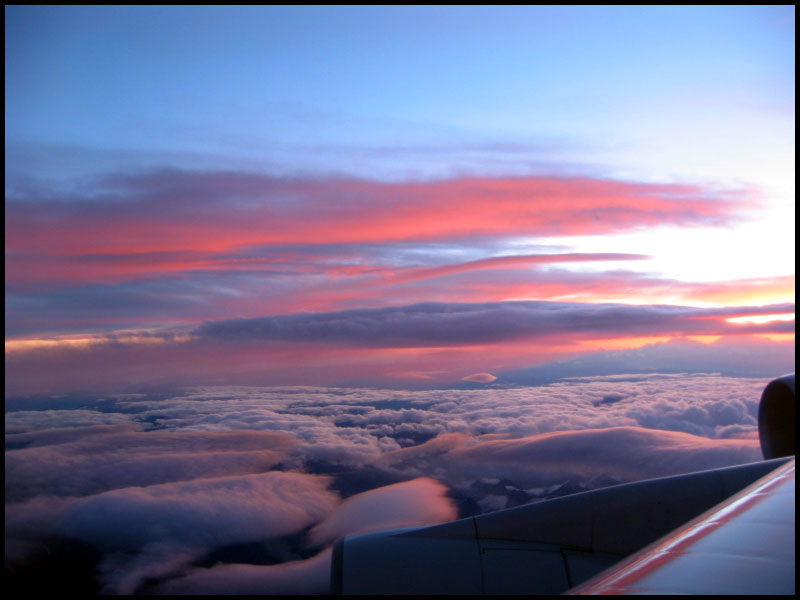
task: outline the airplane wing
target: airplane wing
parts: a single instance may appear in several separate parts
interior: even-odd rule
[[[567,592],[571,594],[760,594],[794,594],[795,536],[794,510],[795,504],[795,461],[791,460],[730,499],[642,551],[589,581]]]
[[[766,461],[609,487],[434,526],[370,533],[341,540],[334,546],[331,576],[333,594],[534,594],[581,593],[681,593],[681,583],[689,593],[794,593],[794,459],[783,455],[794,451],[794,374],[771,382],[762,396],[758,425]],[[791,410],[791,429],[784,421]]]

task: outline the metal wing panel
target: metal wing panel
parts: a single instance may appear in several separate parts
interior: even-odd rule
[[[604,573],[567,593],[573,594],[751,594],[794,594],[795,538],[795,461],[792,460],[721,504]]]

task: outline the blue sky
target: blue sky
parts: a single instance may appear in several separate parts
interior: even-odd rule
[[[6,9],[6,143],[43,143],[101,150],[190,153],[269,162],[303,150],[302,162],[283,167],[305,172],[317,166],[306,162],[317,145],[341,156],[338,147],[369,148],[439,147],[470,146],[530,149],[535,161],[553,156],[577,164],[588,163],[612,173],[639,168],[644,176],[680,175],[678,157],[665,164],[644,164],[636,155],[681,143],[680,136],[696,142],[696,130],[722,139],[705,142],[710,153],[757,131],[769,142],[780,142],[781,130],[794,116],[794,8],[788,7],[301,7],[11,7]],[[388,176],[408,175],[420,167],[412,157],[398,156],[382,169]],[[350,161],[327,157],[321,168],[370,176]],[[457,157],[450,155],[429,170],[432,175],[458,168]],[[613,157],[628,158],[629,164],[602,164]]]

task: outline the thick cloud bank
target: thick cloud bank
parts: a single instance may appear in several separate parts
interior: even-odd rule
[[[791,363],[794,351],[790,343],[769,342],[754,335],[793,336],[794,319],[740,322],[734,319],[780,314],[787,318],[794,313],[794,303],[718,308],[698,308],[685,306],[533,301],[504,301],[500,302],[427,302],[409,305],[320,312],[298,312],[254,318],[210,320],[201,325],[145,331],[135,335],[98,334],[81,341],[11,341],[6,358],[8,376],[5,383],[7,395],[61,393],[67,390],[138,390],[144,383],[154,389],[234,383],[238,385],[330,385],[399,387],[452,384],[466,377],[468,383],[478,383],[495,375],[502,383],[545,384],[538,370],[548,373],[590,375],[671,370],[751,376],[774,375],[776,365]],[[587,370],[576,369],[577,364],[546,364],[567,356],[583,355],[605,343],[641,344],[632,338],[674,341],[623,353],[587,356]],[[533,364],[540,364],[533,380],[524,373],[504,379],[504,371]],[[708,346],[682,342],[688,336],[717,337],[720,341]],[[632,370],[618,370],[628,363]]]
[[[509,301],[481,303],[423,303],[409,306],[342,311],[334,313],[296,314],[247,319],[220,320],[203,324],[194,333],[204,339],[281,341],[286,342],[335,342],[347,345],[388,346],[444,345],[506,341],[527,337],[564,336],[596,334],[629,335],[711,334],[761,332],[794,332],[794,322],[771,323],[768,327],[747,329],[724,322],[724,318],[753,315],[794,312],[794,304],[773,305],[768,307],[728,307],[723,309],[693,308],[678,306],[607,304],[584,304],[561,302]]]
[[[338,503],[336,495],[327,490],[325,477],[273,471],[262,474],[178,482],[144,487],[130,487],[110,491],[73,502],[61,517],[60,528],[64,535],[84,540],[104,550],[125,552],[141,548],[147,544],[164,543],[211,547],[220,544],[274,537],[297,531],[327,514]]]
[[[61,397],[31,399],[28,409],[6,413],[6,566],[11,582],[44,581],[68,563],[71,579],[98,593],[325,593],[331,544],[340,537],[377,529],[429,524],[611,484],[760,460],[756,420],[758,398],[767,380],[727,377],[711,374],[634,374],[570,379],[538,387],[495,387],[414,391],[343,388],[198,388],[167,396],[125,395],[97,399]],[[64,415],[72,427],[52,428]],[[11,406],[25,408],[21,399]]]

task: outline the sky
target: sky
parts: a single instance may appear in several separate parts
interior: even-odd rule
[[[615,7],[197,7],[9,6],[5,8],[5,102],[6,544],[19,580],[59,565],[43,556],[76,557],[74,588],[112,593],[319,592],[333,539],[369,528],[439,522],[564,492],[758,459],[755,403],[767,379],[794,370],[794,94],[794,6]],[[653,469],[630,464],[614,447],[653,457]],[[569,470],[587,446],[598,449],[598,464]],[[547,466],[535,477],[522,468],[533,460]],[[104,517],[121,524],[111,540]],[[213,520],[228,505],[231,521]]]
[[[476,315],[487,331],[517,302],[674,306],[717,309],[735,306],[735,316],[794,314],[794,7],[238,7],[7,7],[6,12],[6,353],[14,363],[51,364],[81,388],[96,387],[92,368],[79,377],[74,364],[102,360],[109,342],[128,350],[126,383],[144,383],[136,373],[152,368],[154,382],[196,383],[190,362],[221,383],[239,384],[229,365],[213,366],[215,350],[237,361],[249,381],[267,384],[335,384],[360,379],[390,384],[451,383],[474,373],[542,363],[543,347],[554,357],[686,336],[793,335],[793,322],[733,323],[714,313],[640,330],[629,316],[599,329],[587,320],[568,328],[559,344],[536,335],[488,335],[507,347],[505,360],[481,365],[488,336],[397,340],[391,331],[368,331],[363,339],[287,331],[276,348],[269,334],[259,346],[210,339],[203,332],[249,326],[233,319],[337,319],[345,327],[376,309],[395,307],[401,320],[425,303],[439,303],[442,323],[452,305],[482,304],[495,313]],[[49,392],[19,367],[6,380],[13,393]],[[404,367],[395,373],[384,364],[397,358]],[[441,363],[431,346],[454,358]],[[140,357],[142,344],[157,362]]]

